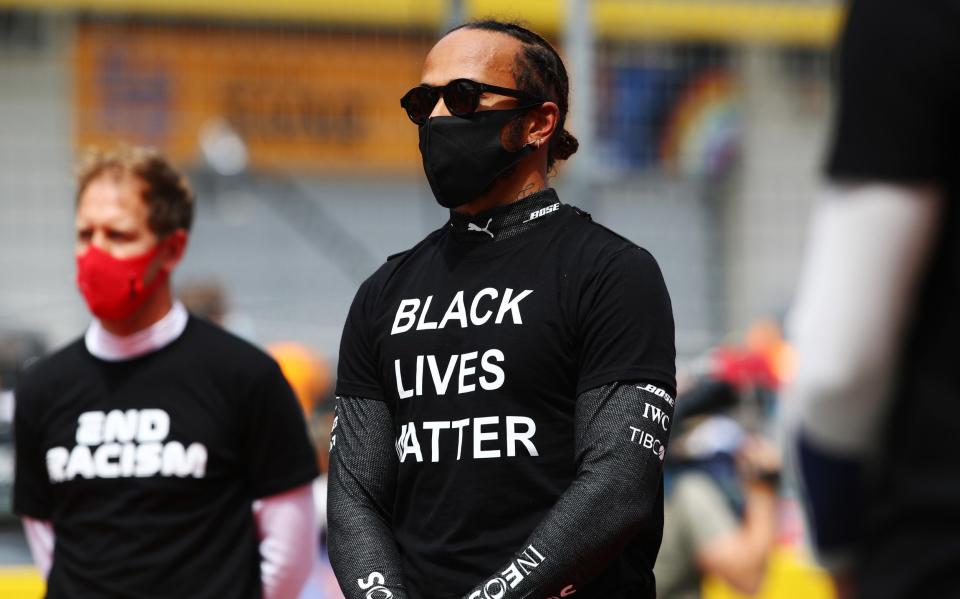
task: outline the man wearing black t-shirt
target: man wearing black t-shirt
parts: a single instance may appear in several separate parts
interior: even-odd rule
[[[293,598],[308,576],[317,544],[311,484],[318,471],[300,408],[278,366],[261,351],[209,323],[194,318],[171,296],[170,275],[184,254],[193,213],[193,198],[183,178],[155,153],[130,147],[113,154],[92,154],[79,175],[76,211],[77,284],[95,318],[85,336],[28,369],[16,390],[16,470],[13,509],[23,517],[31,550],[47,581],[48,598]]]
[[[640,599],[656,595],[652,571],[663,531],[662,461],[669,433],[675,394],[674,328],[670,301],[659,268],[650,253],[590,220],[589,215],[561,202],[547,183],[547,170],[576,151],[577,141],[564,129],[569,82],[560,57],[541,37],[517,25],[486,21],[460,27],[439,40],[426,58],[421,82],[400,103],[418,127],[425,173],[438,202],[451,211],[449,221],[410,250],[392,257],[361,286],[350,310],[341,342],[328,504],[331,562],[349,599],[543,599],[573,596],[583,599]]]
[[[815,214],[807,263],[793,319],[799,366],[790,404],[797,407],[792,423],[797,462],[819,556],[834,573],[845,596],[888,599],[960,597],[960,453],[954,445],[960,433],[960,372],[956,358],[960,335],[960,0],[907,3],[890,0],[853,1],[840,48],[839,107],[827,169],[830,185]]]

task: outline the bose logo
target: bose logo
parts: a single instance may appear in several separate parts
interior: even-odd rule
[[[559,202],[530,213],[529,218],[522,222],[526,223],[541,217],[547,214],[554,212],[559,209],[560,204]]]
[[[673,398],[667,393],[663,390],[651,384],[648,384],[643,387],[637,386],[636,388],[640,390],[646,391],[655,395],[663,399],[672,407],[673,407],[675,403]]]
[[[382,585],[385,583],[384,575],[379,572],[371,572],[366,579],[358,579],[357,583],[361,590],[366,590],[365,599],[393,599],[394,595],[391,591]]]

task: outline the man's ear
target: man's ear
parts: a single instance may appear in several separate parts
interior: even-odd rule
[[[538,148],[547,147],[551,138],[556,132],[560,113],[558,105],[553,102],[545,102],[539,107],[528,112],[527,128],[525,132],[525,144],[534,146]]]
[[[160,256],[160,267],[168,273],[172,272],[182,259],[188,243],[189,233],[184,228],[179,228],[167,236],[161,241]]]

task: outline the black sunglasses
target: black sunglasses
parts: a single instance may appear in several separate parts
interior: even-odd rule
[[[418,125],[425,124],[441,96],[449,112],[455,116],[462,117],[472,113],[477,109],[481,94],[488,92],[516,98],[522,102],[533,104],[542,103],[546,101],[518,90],[489,85],[464,78],[451,80],[447,85],[435,87],[423,84],[409,90],[401,99],[400,104],[412,122]]]

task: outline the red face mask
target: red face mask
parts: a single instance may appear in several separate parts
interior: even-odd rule
[[[77,257],[77,284],[91,312],[100,319],[109,320],[121,320],[133,314],[168,276],[165,271],[159,270],[149,284],[145,283],[146,272],[159,251],[159,245],[138,256],[125,259],[118,259],[91,245],[83,255]]]

